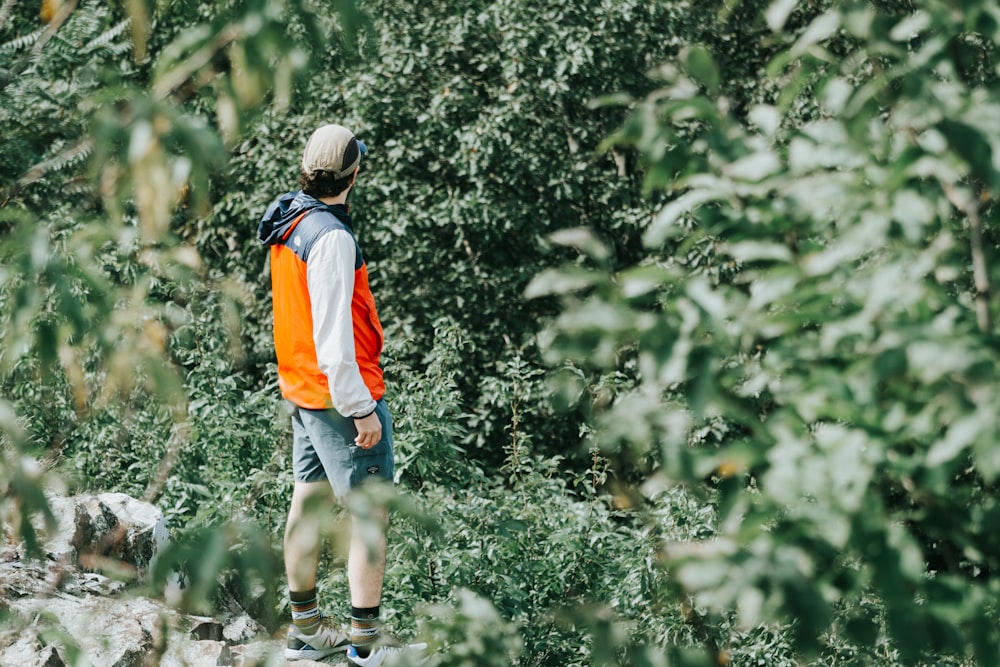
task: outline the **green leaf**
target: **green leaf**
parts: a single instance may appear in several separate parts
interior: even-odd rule
[[[536,275],[527,286],[524,293],[525,299],[532,299],[552,295],[568,294],[586,289],[606,282],[605,278],[601,273],[577,268],[567,268],[563,269],[547,269]]]
[[[841,17],[837,11],[828,11],[812,21],[808,27],[796,41],[791,50],[792,56],[800,56],[816,45],[832,37],[841,26]]]
[[[769,6],[765,12],[765,17],[769,28],[772,32],[779,33],[782,31],[788,18],[797,5],[799,0],[774,0]]]
[[[691,77],[706,87],[709,93],[713,94],[717,93],[720,85],[720,76],[718,67],[708,49],[702,46],[692,46],[681,53],[685,69]]]
[[[930,14],[923,10],[919,10],[904,18],[893,27],[889,34],[890,40],[908,42],[915,39],[932,26],[932,18]]]
[[[749,119],[767,136],[772,136],[776,133],[780,126],[782,119],[780,111],[774,105],[765,105],[761,104],[753,106],[748,115]]]
[[[703,204],[721,199],[723,194],[703,189],[693,189],[681,195],[666,205],[655,218],[653,222],[643,235],[644,244],[648,247],[657,247],[670,237],[684,232],[677,224],[683,215],[690,213]]]
[[[559,245],[575,248],[595,259],[601,260],[605,259],[610,255],[607,246],[596,237],[591,229],[578,227],[558,230],[548,235],[548,240]]]
[[[788,246],[780,243],[767,241],[740,241],[732,243],[721,244],[718,252],[726,254],[741,262],[752,262],[764,260],[771,260],[781,262],[791,262],[792,254]]]
[[[652,266],[640,266],[622,272],[617,275],[617,282],[623,295],[627,298],[632,298],[644,295],[662,289],[673,277],[672,272],[662,267]]]
[[[1000,182],[997,171],[994,166],[992,145],[989,137],[985,136],[977,129],[963,122],[945,117],[937,126],[947,139],[952,150],[972,167],[974,173],[985,182],[993,184]]]
[[[741,158],[723,167],[723,173],[732,179],[758,182],[777,172],[783,167],[777,155],[769,151],[761,151]]]
[[[949,426],[943,438],[935,443],[928,452],[926,462],[928,466],[935,467],[951,461],[972,445],[979,436],[982,426],[982,420],[976,413],[956,420]]]

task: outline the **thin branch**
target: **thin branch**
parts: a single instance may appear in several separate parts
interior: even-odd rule
[[[3,198],[0,202],[0,208],[6,206],[11,199],[15,197],[29,185],[41,179],[50,171],[59,167],[75,157],[89,153],[93,146],[92,139],[86,138],[57,155],[33,166],[11,187],[9,191],[3,194]]]
[[[186,415],[177,415],[179,421],[174,422],[167,444],[167,451],[160,461],[156,475],[152,477],[147,484],[142,500],[154,504],[160,497],[170,476],[176,465],[180,455],[180,451],[183,445],[189,438],[190,425],[186,420]]]
[[[971,239],[970,240],[976,291],[977,319],[981,333],[989,335],[992,331],[992,321],[990,307],[991,288],[984,250],[982,221],[979,215],[979,209],[978,202],[973,198],[967,210],[970,226]]]
[[[153,89],[154,99],[164,99],[182,85],[197,71],[211,62],[212,58],[220,51],[239,38],[243,34],[237,25],[230,24],[217,35],[213,41],[205,45],[190,56],[184,65],[170,72],[155,84]]]
[[[988,335],[992,333],[992,318],[990,308],[991,287],[984,247],[982,221],[979,214],[979,202],[975,193],[968,197],[961,196],[951,185],[944,184],[944,192],[953,205],[961,212],[965,214],[969,222],[970,234],[970,247],[972,259],[977,320],[978,326],[981,333]]]

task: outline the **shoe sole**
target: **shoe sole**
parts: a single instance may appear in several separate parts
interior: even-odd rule
[[[404,654],[412,655],[426,650],[429,645],[425,643],[414,643],[405,645],[405,650],[398,652],[394,651],[395,655],[389,658],[394,661]],[[349,666],[356,667],[361,667],[363,663],[356,662],[350,655],[346,655]],[[418,664],[425,662],[429,656],[422,656],[419,660]],[[376,665],[383,665],[386,658],[382,658]],[[362,660],[368,660],[366,658]]]
[[[284,655],[286,659],[290,661],[301,660],[309,660],[318,661],[336,653],[345,653],[349,645],[348,643],[343,645],[324,650],[310,649],[285,649]]]

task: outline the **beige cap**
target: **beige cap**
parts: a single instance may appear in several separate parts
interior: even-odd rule
[[[367,152],[365,144],[356,139],[352,132],[343,126],[335,124],[327,124],[315,130],[309,139],[304,149],[301,166],[306,173],[324,171],[332,173],[338,179],[350,175],[359,164],[361,156]]]

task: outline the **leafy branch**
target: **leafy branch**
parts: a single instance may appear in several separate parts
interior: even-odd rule
[[[56,34],[73,12],[78,4],[78,0],[70,0],[60,6],[29,52],[24,55],[8,70],[0,78],[0,95],[10,83],[17,79],[40,54],[44,47]],[[9,8],[6,4],[4,8],[9,12]]]

